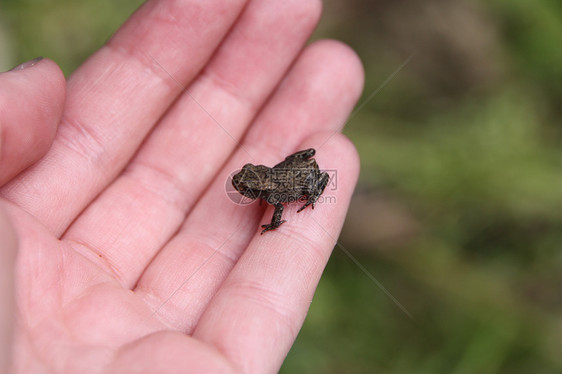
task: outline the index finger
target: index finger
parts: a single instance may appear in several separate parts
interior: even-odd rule
[[[67,100],[62,120],[52,147],[42,159],[0,190],[0,195],[17,204],[33,215],[58,236],[63,233],[79,212],[115,178],[135,152],[144,138],[188,82],[192,80],[205,64],[230,28],[245,4],[244,0],[223,1],[209,0],[202,3],[194,0],[174,1],[153,1],[146,3],[128,20],[112,39],[80,67],[69,79],[67,89]],[[160,64],[168,67],[171,77],[160,68]]]

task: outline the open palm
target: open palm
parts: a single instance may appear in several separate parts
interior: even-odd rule
[[[18,372],[177,372],[188,368],[193,372],[269,372],[278,370],[302,324],[320,276],[338,236],[358,174],[358,158],[352,145],[338,133],[361,90],[362,71],[356,56],[346,47],[334,41],[320,41],[302,49],[320,14],[320,1],[174,1],[156,0],[145,3],[106,44],[65,81],[57,65],[46,58],[31,67],[0,74],[1,167],[0,172],[2,263],[2,364]],[[246,163],[273,165],[298,149],[316,147],[319,167],[337,172],[337,182],[324,192],[334,198],[296,214],[297,206],[285,208],[285,225],[261,236],[259,226],[271,219],[272,206],[235,205],[224,190],[227,177]]]

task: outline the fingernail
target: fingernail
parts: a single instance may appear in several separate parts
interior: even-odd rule
[[[37,57],[37,58],[30,60],[19,65],[18,65],[10,70],[11,71],[23,70],[27,68],[31,67],[35,65],[43,59],[43,57]]]

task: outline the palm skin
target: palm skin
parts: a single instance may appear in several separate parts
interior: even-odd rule
[[[320,14],[319,1],[228,1],[155,1],[146,2],[102,48],[89,59],[66,81],[55,63],[45,59],[25,69],[0,74],[0,116],[2,149],[0,221],[3,296],[1,372],[66,372],[70,373],[135,372],[274,372],[278,370],[302,324],[316,286],[339,233],[358,174],[358,158],[352,145],[338,133],[361,91],[362,71],[357,57],[346,47],[334,41],[320,41],[302,49]],[[316,147],[319,166],[338,172],[338,185],[331,192],[336,201],[296,215],[295,206],[284,209],[288,221],[280,229],[260,236],[258,226],[272,214],[257,206],[233,205],[224,190],[226,177],[247,162],[273,164],[298,149]]]

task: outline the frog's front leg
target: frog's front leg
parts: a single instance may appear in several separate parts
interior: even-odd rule
[[[314,210],[314,206],[317,200],[323,192],[329,180],[329,174],[325,172],[321,172],[319,177],[318,182],[315,189],[310,194],[306,202],[297,212],[298,213],[305,209],[307,206],[311,205]]]
[[[310,158],[314,156],[316,151],[312,148],[304,150],[295,153],[287,157],[286,156],[286,160],[294,159],[305,160]]]
[[[278,203],[275,204],[275,211],[274,211],[271,223],[267,225],[262,225],[263,229],[261,233],[262,234],[268,231],[273,230],[279,227],[282,223],[286,222],[285,220],[281,220],[282,214],[284,209],[282,204],[278,202]]]

